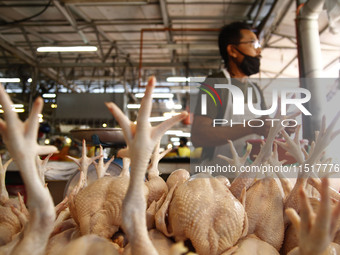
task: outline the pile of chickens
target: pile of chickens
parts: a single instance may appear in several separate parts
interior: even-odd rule
[[[119,176],[107,176],[106,171],[111,161],[104,164],[102,155],[91,158],[86,156],[85,141],[83,147],[83,156],[79,159],[72,158],[79,166],[80,176],[79,181],[67,197],[55,207],[45,184],[44,173],[48,157],[42,162],[38,155],[49,155],[57,150],[52,146],[41,146],[37,144],[38,117],[43,105],[41,98],[35,101],[29,118],[24,122],[20,121],[16,113],[11,110],[12,101],[0,85],[0,102],[4,110],[4,120],[0,120],[0,132],[13,159],[18,166],[28,194],[27,208],[20,196],[16,199],[9,198],[5,186],[5,173],[9,162],[0,166],[0,254],[64,254],[151,254],[201,254],[205,255],[250,254],[340,254],[340,207],[338,192],[330,188],[326,177],[322,181],[309,173],[300,173],[294,185],[287,178],[275,178],[267,176],[258,180],[252,173],[242,173],[230,184],[225,177],[217,178],[201,174],[190,176],[189,172],[183,169],[175,170],[165,182],[159,175],[158,162],[168,151],[159,153],[159,141],[166,130],[187,116],[185,112],[153,127],[148,122],[152,106],[152,93],[156,78],[150,77],[138,115],[137,124],[130,121],[114,103],[106,103],[108,108],[119,123],[123,131],[127,146],[120,154],[123,158],[123,170]],[[298,139],[298,128],[294,140],[277,127],[272,128],[265,143],[253,164],[258,165],[263,164],[282,165],[278,159],[277,148],[274,138],[281,131],[285,137],[285,143],[279,144],[301,164],[315,164],[321,161],[326,147],[339,132],[333,131],[335,123],[340,116],[339,114],[327,129],[324,125],[309,153],[301,149]],[[234,149],[233,158],[225,158],[229,163],[238,167],[245,164],[247,154],[239,156]],[[90,164],[96,164],[98,179],[94,182],[87,185],[87,170]]]

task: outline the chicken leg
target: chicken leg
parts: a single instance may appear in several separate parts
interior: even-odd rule
[[[43,106],[43,100],[39,97],[34,103],[29,118],[24,122],[21,121],[16,113],[12,111],[12,101],[1,85],[0,87],[0,102],[3,107],[5,121],[0,119],[0,132],[8,150],[19,168],[28,196],[28,205],[30,216],[30,220],[24,230],[23,237],[14,248],[11,254],[35,254],[37,255],[44,254],[49,235],[53,229],[53,224],[55,217],[55,212],[52,198],[47,188],[41,183],[37,169],[36,162],[37,155],[49,154],[58,150],[53,146],[40,146],[37,142],[37,137],[39,124],[38,119],[38,115],[41,111]]]
[[[146,89],[144,99],[143,97],[137,120],[137,125],[129,120],[115,103],[106,103],[107,106],[122,128],[126,142],[128,146],[131,157],[131,175],[128,190],[123,203],[123,228],[131,244],[133,254],[147,254],[151,255],[158,254],[148,236],[146,221],[146,200],[143,193],[145,175],[152,152],[157,142],[165,132],[168,129],[176,123],[187,116],[186,112],[180,114],[152,128],[148,120],[150,115],[152,106],[152,92],[156,81],[154,77],[150,77]]]

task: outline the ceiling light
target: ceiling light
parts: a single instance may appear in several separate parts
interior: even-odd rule
[[[187,132],[183,132],[180,136],[185,137],[191,137],[191,133]]]
[[[45,93],[41,95],[43,96],[41,97],[46,98],[56,98],[56,94],[54,93]]]
[[[164,112],[163,115],[165,117],[170,118],[177,115],[182,114],[178,112]]]
[[[97,51],[97,47],[95,46],[57,46],[50,46],[48,47],[38,47],[37,50],[39,52],[90,52]]]
[[[14,108],[22,108],[25,106],[22,104],[12,104],[11,107]],[[0,105],[0,108],[2,108],[2,105]]]
[[[20,78],[0,78],[0,82],[7,83],[11,82],[12,83],[19,83],[20,82]]]
[[[182,109],[182,105],[180,104],[175,104],[173,100],[171,99],[166,102],[165,103],[166,108],[171,109],[178,109],[176,110]]]
[[[181,130],[169,130],[165,132],[165,134],[170,135],[175,135],[179,137],[191,137],[191,133],[189,132],[184,132]]]
[[[151,117],[148,119],[150,123],[151,122],[159,122],[164,121],[170,118],[171,117],[166,117],[161,116],[157,117]]]
[[[176,136],[181,134],[184,132],[181,130],[168,130],[164,133],[167,135],[176,135]]]
[[[169,82],[189,82],[190,80],[189,78],[185,77],[167,77],[166,81]]]
[[[172,98],[175,96],[171,93],[154,93],[153,95],[152,93],[152,98]],[[134,95],[136,96],[134,97],[138,98],[142,98],[144,97],[144,93],[138,93]]]
[[[204,82],[206,78],[207,77],[189,77],[189,81],[192,82]]]
[[[173,142],[174,147],[175,146],[179,146],[180,144],[180,142]]]
[[[207,77],[187,77],[189,78],[185,77],[167,77],[166,81],[168,82],[172,82],[174,83],[179,82],[177,83],[184,82],[204,82],[206,78]]]
[[[180,140],[180,138],[178,137],[171,137],[170,140],[172,142],[179,142]]]
[[[130,109],[138,109],[142,106],[139,104],[127,104],[127,108]]]
[[[43,114],[38,114],[39,119],[39,123],[42,123],[43,121]]]
[[[173,109],[174,105],[175,105],[173,101],[174,100],[170,100],[165,103],[165,104],[168,109]]]
[[[24,109],[20,109],[14,108],[13,111],[18,113],[22,113],[26,111]]]
[[[28,78],[27,82],[31,83],[32,82],[32,78]]]
[[[72,139],[68,137],[65,139],[65,143],[68,145],[71,145],[72,141]]]

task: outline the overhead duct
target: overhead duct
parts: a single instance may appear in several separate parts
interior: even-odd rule
[[[324,112],[324,107],[326,103],[325,89],[320,82],[320,80],[322,69],[322,62],[320,42],[319,34],[318,19],[324,4],[324,0],[309,0],[306,2],[298,1],[297,18],[296,23],[298,47],[299,65],[300,78],[301,86],[309,90],[312,96],[310,101],[306,105],[312,114],[312,117],[308,116],[303,116],[303,135],[305,139],[314,140],[314,130],[320,130],[321,119]]]

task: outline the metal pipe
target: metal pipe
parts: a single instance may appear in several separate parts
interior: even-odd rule
[[[304,71],[303,75],[307,78],[319,78],[321,75],[322,66],[321,65],[321,52],[319,32],[318,22],[319,14],[321,13],[324,0],[310,0],[306,3],[305,3],[301,10],[300,15],[298,15],[298,29],[299,35],[301,39],[300,44],[301,44],[302,56],[304,60],[303,71]]]
[[[164,27],[166,28],[162,28],[156,29],[158,28],[154,28],[148,29],[150,28],[141,29],[140,44],[139,66],[138,85],[138,87],[144,87],[142,86],[141,85],[141,72],[143,64],[142,65],[143,53],[143,36],[144,32],[157,32],[172,31],[177,32],[175,31],[186,32],[191,31],[210,32],[219,32],[220,30],[220,28],[208,28],[204,29],[194,28],[184,28],[182,29],[178,28],[174,28]]]
[[[312,114],[312,116],[303,116],[303,135],[306,139],[313,140],[315,131],[320,129],[321,120],[324,113],[324,107],[326,103],[326,98],[324,89],[319,79],[321,76],[322,68],[321,63],[322,63],[318,21],[319,16],[321,12],[325,0],[308,0],[307,2],[298,6],[296,23],[298,48],[299,64],[300,78],[300,85],[310,91],[312,96],[311,100],[306,105]]]

